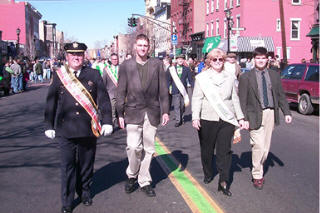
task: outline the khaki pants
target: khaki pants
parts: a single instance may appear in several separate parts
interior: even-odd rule
[[[155,150],[154,144],[155,136],[157,128],[151,125],[148,118],[147,114],[146,112],[143,125],[127,124],[127,145],[126,149],[129,163],[128,167],[126,171],[128,178],[134,178],[138,177],[138,182],[141,188],[150,184],[152,180],[149,169],[153,154],[154,154]]]
[[[250,130],[250,143],[252,146],[252,164],[253,166],[252,171],[252,177],[255,179],[261,179],[263,176],[263,165],[267,158],[270,147],[271,142],[272,132],[274,128],[274,110],[272,109],[265,109],[264,111],[263,109],[262,119],[262,123],[260,128],[256,130]]]

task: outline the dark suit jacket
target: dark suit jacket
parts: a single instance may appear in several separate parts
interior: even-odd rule
[[[136,59],[134,57],[123,62],[120,66],[119,70],[118,89],[117,87],[116,106],[117,112],[119,117],[124,117],[126,124],[142,124],[145,116],[145,112],[147,112],[150,123],[154,126],[158,126],[161,119],[161,113],[169,113],[168,88],[165,73],[162,62],[158,59],[150,58],[148,60],[148,68],[147,83],[145,88],[142,88],[140,77],[138,72]]]
[[[245,120],[249,121],[250,129],[256,129],[260,128],[262,121],[262,110],[261,103],[259,98],[258,83],[257,85],[256,74],[255,68],[250,71],[240,75],[239,86],[239,95],[241,108],[245,116]],[[286,115],[291,115],[291,114],[282,86],[280,75],[276,72],[272,70],[268,69],[269,74],[272,87],[272,92],[274,104],[274,108],[275,124],[278,125],[279,123],[279,109],[280,107],[285,116]]]
[[[85,110],[73,97],[63,85],[56,73],[54,73],[52,83],[49,88],[47,97],[47,101],[45,111],[45,117],[46,129],[56,129],[56,136],[61,136],[67,138],[90,137],[95,137],[92,132],[91,127],[91,118]],[[110,101],[101,77],[97,70],[87,67],[83,67],[78,78],[83,85],[90,93],[93,99],[98,106],[101,116],[100,115],[101,124],[112,124],[111,115],[111,106]]]
[[[183,68],[182,73],[180,79],[186,90],[187,90],[187,78],[189,82],[190,83],[192,88],[194,87],[194,81],[191,73],[190,68],[183,66]],[[179,94],[181,94],[180,93],[178,89],[173,80],[169,70],[167,72],[168,86],[172,85],[172,89],[171,93],[172,95]]]

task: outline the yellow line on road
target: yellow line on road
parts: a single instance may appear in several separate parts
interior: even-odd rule
[[[208,209],[212,210],[217,213],[222,213],[224,212],[219,206],[211,197],[208,193],[198,182],[190,173],[188,170],[178,171],[183,173],[185,178],[183,179],[189,179],[187,180],[178,180],[177,178],[169,167],[165,161],[161,160],[161,158],[157,158],[160,165],[167,174],[170,180],[179,192],[193,213],[208,213],[204,211],[204,209],[208,210]],[[190,181],[196,189],[199,192],[196,194],[200,195],[202,200],[204,199],[209,206],[210,207],[203,208],[201,207],[195,198],[194,195],[191,194],[187,192],[186,187],[185,187],[181,184],[187,182],[185,181]],[[171,151],[163,144],[157,136],[156,141],[166,154],[171,154]],[[169,156],[174,164],[177,166],[175,167],[180,167],[179,163],[177,161],[173,156]]]

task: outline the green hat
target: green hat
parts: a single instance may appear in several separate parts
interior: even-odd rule
[[[176,57],[177,59],[180,58],[185,59],[185,55],[183,54],[181,54]]]
[[[66,43],[64,47],[64,50],[68,53],[84,52],[87,50],[87,46],[83,43],[75,42],[71,42],[73,43]]]

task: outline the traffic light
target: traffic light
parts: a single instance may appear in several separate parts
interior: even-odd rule
[[[137,22],[136,18],[132,17],[133,18],[128,18],[128,26],[132,27],[136,27],[137,26]]]
[[[137,25],[137,19],[136,18],[132,18],[132,27],[136,27]]]
[[[128,26],[132,27],[132,18],[128,18]]]

